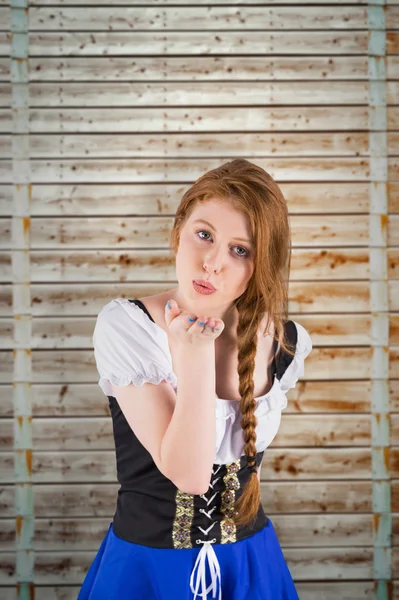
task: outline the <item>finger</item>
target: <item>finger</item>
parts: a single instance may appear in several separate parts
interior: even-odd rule
[[[206,326],[204,330],[203,336],[204,335],[210,337],[214,337],[215,333],[215,319],[209,318]]]
[[[186,331],[190,330],[192,331],[194,327],[196,330],[197,322],[196,324],[197,318],[194,314],[189,314],[186,316],[185,329]]]
[[[199,317],[198,318],[196,324],[198,328],[199,329],[200,329],[202,333],[206,330],[207,318],[203,316]]]
[[[207,323],[205,328],[205,332],[208,333],[212,333],[212,335],[214,331],[215,321],[214,319],[210,318]]]

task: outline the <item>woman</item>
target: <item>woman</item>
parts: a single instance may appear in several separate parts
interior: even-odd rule
[[[307,330],[287,317],[291,241],[287,205],[279,188],[269,174],[248,160],[236,159],[201,176],[184,195],[177,210],[171,235],[178,285],[164,293],[133,300],[116,298],[103,307],[98,316],[93,337],[100,386],[108,398],[113,421],[119,488],[115,516],[82,585],[78,600],[190,600],[198,598],[233,600],[295,600],[299,599],[272,524],[263,511],[260,495],[260,466],[264,452],[277,434],[288,391],[304,373],[304,360],[313,347]]]

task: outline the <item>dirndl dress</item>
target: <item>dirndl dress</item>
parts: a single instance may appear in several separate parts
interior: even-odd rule
[[[117,476],[119,483],[116,511],[98,551],[85,577],[77,600],[299,600],[271,520],[266,516],[260,503],[256,518],[251,525],[236,526],[232,517],[235,503],[250,477],[240,421],[239,403],[216,398],[217,437],[212,475],[207,493],[194,495],[182,491],[158,469],[151,455],[141,443],[127,421],[114,395],[114,386],[141,385],[146,382],[157,384],[165,380],[177,390],[177,378],[173,370],[166,332],[156,324],[142,301],[119,298],[107,303],[98,316],[93,336],[95,360],[100,377],[99,385],[108,398],[112,421],[116,455]],[[264,452],[278,431],[282,411],[287,405],[286,393],[303,373],[303,361],[312,348],[310,337],[303,327],[291,320],[285,324],[288,338],[296,349],[294,357],[283,352],[273,361],[271,390],[257,400],[256,414],[257,418],[256,467],[260,468]]]

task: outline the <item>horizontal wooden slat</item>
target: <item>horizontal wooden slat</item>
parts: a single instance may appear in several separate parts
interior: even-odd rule
[[[388,208],[390,213],[399,213],[399,183],[391,181],[387,183]]]
[[[399,246],[399,215],[389,215],[388,218],[388,223],[387,225],[388,229],[387,234],[387,242],[389,246]]]
[[[31,160],[31,183],[58,183],[62,181],[69,183],[86,183],[101,178],[105,183],[116,182],[168,182],[182,180],[189,184],[208,170],[219,167],[218,163],[223,164],[229,159],[217,157],[212,159],[199,158],[186,160],[166,158],[164,159],[115,159],[98,159],[76,160],[69,159],[55,160]],[[347,181],[364,180],[370,177],[368,157],[321,158],[287,157],[272,159],[248,156],[249,159],[266,168],[273,178],[279,183],[283,181],[317,181],[336,180]],[[11,183],[12,173],[12,161],[2,160],[0,164],[0,184]],[[399,158],[388,158],[388,177],[393,181],[399,181]]]
[[[5,219],[0,217],[0,248],[5,249],[12,249],[11,230],[11,219]]]
[[[284,412],[284,419],[290,414],[313,413],[338,414],[353,413],[370,413],[371,385],[370,381],[328,381],[328,385],[323,381],[304,381],[300,380],[294,389],[288,391],[288,405]],[[69,385],[59,384],[32,384],[32,413],[34,417],[89,417],[110,416],[107,399],[96,383],[88,384],[67,383]],[[12,392],[11,385],[2,385],[0,389],[0,417],[9,418],[13,416]],[[399,381],[390,380],[390,413],[399,413]],[[397,414],[393,420],[394,432],[397,427]]]
[[[12,195],[13,190],[11,185],[0,185],[0,215],[4,217],[7,216],[11,216],[13,212]],[[11,121],[10,126],[11,128]]]
[[[368,81],[329,81],[275,81],[272,86],[265,86],[264,82],[257,81],[245,82],[241,81],[229,82],[177,82],[145,83],[112,82],[41,83],[29,82],[29,98],[31,107],[81,107],[115,107],[120,106],[131,107],[202,106],[214,107],[219,106],[292,105],[294,97],[296,106],[333,104],[368,105]],[[395,104],[399,88],[399,82],[387,82],[388,102]],[[9,95],[11,91],[0,86],[0,99],[2,106],[10,104]]]
[[[392,54],[399,54],[399,32],[397,31],[387,31],[386,34],[386,51],[387,55]]]
[[[121,283],[109,284],[93,284],[85,286],[77,284],[64,285],[61,290],[57,284],[37,284],[31,286],[33,300],[32,315],[37,318],[47,315],[47,318],[60,316],[73,317],[80,314],[95,317],[104,305],[114,297],[141,297],[166,291],[172,287],[169,283],[131,285]],[[307,320],[306,313],[317,312],[325,314],[333,310],[340,312],[347,311],[349,301],[351,313],[370,311],[368,284],[363,282],[340,282],[339,288],[334,281],[320,281],[315,289],[313,282],[294,282],[290,282],[289,312],[295,321],[295,313],[298,313],[298,317],[308,328],[316,317]],[[2,288],[1,317],[11,317],[11,286],[6,284]],[[391,281],[389,285],[390,305],[393,310],[398,310],[399,290],[399,281]],[[392,344],[397,344],[397,318],[392,314],[390,338]],[[364,316],[359,321],[355,317],[352,322],[357,324],[364,322],[366,328],[369,318]],[[64,346],[69,340],[58,340],[60,346]],[[337,344],[342,343],[346,338],[338,338]],[[11,333],[6,321],[3,326]],[[362,341],[369,343],[368,337]],[[40,340],[41,343],[49,343],[44,340]],[[63,332],[57,331],[56,336]],[[85,335],[90,335],[89,329]],[[9,342],[4,340],[7,347]],[[40,342],[38,336],[36,344]],[[42,334],[38,331],[37,336]],[[311,334],[317,335],[316,331]]]
[[[283,415],[302,413],[370,413],[371,386],[370,381],[328,381],[328,385],[323,381],[304,381],[300,380],[294,389],[288,391],[288,405]],[[32,414],[36,417],[46,417],[109,416],[108,400],[96,383],[88,384],[79,384],[69,383],[68,385],[58,384],[48,385],[33,384]],[[0,416],[6,418],[13,416],[12,397],[12,388],[8,385],[0,386]],[[390,384],[390,412],[399,412],[399,381],[392,380]]]
[[[395,55],[391,56],[386,57],[386,75],[388,79],[395,80],[399,79],[399,56]]]
[[[233,29],[248,30],[252,29],[273,30],[286,30],[301,29],[305,30],[346,29],[368,29],[367,8],[362,6],[342,6],[326,5],[321,12],[318,6],[302,6],[300,11],[294,6],[252,6],[228,7],[210,6],[206,7],[187,5],[182,12],[180,7],[164,6],[161,15],[158,7],[105,6],[97,8],[94,12],[79,6],[58,8],[31,7],[29,15],[29,31],[42,31],[67,30],[71,31],[88,30],[98,31],[112,29],[135,31],[144,30],[226,30]],[[393,7],[387,7],[386,17],[388,30],[394,27],[395,11]]]
[[[129,215],[174,215],[187,185],[167,183],[125,184],[82,184],[32,185],[31,216],[64,216]],[[286,200],[290,213],[297,213],[367,213],[369,209],[369,182],[295,183],[281,182],[279,186]],[[388,191],[391,204],[395,202],[396,192],[399,196],[399,186],[392,185]]]
[[[33,218],[30,223],[31,249],[61,249],[66,246],[70,248],[154,248],[168,247],[171,232],[173,227],[174,217],[127,217],[123,219],[105,217],[101,218],[88,217],[84,219],[58,218]],[[352,246],[367,245],[369,240],[369,216],[360,214],[355,220],[342,220],[342,216],[313,216],[291,216],[292,246],[337,246],[348,245]],[[0,248],[10,250],[12,246],[11,233],[11,219],[0,219]],[[399,235],[395,231],[399,224],[399,217],[393,216],[388,219],[389,242],[396,242]]]
[[[297,383],[296,387],[288,392],[288,405],[283,415],[301,413],[370,413],[371,391],[371,381],[328,381],[328,385],[323,381],[301,381]],[[109,416],[108,400],[96,383],[69,383],[68,385],[58,384],[32,384],[32,414],[36,417],[48,417]],[[4,418],[13,416],[12,393],[12,386],[3,384],[0,388],[0,416]],[[399,413],[399,382],[391,381],[391,411]]]
[[[127,250],[87,250],[67,251],[55,250],[51,252],[35,251],[30,252],[31,282],[74,282],[81,281],[86,283],[102,281],[167,281],[174,283],[174,258],[168,250],[134,250],[134,253]],[[291,279],[298,281],[302,279],[327,279],[334,280],[350,279],[354,280],[367,279],[369,275],[369,248],[352,249],[348,248],[326,249],[298,249],[294,248],[292,252],[291,269]],[[11,282],[11,253],[3,252],[0,255],[0,282]],[[389,277],[399,279],[399,251],[392,249],[388,252],[389,264]]]
[[[269,448],[268,453],[268,460],[263,462],[262,469],[262,477],[268,480],[306,480],[313,479],[317,480],[336,479],[367,479],[371,477],[371,448],[352,448],[348,454],[348,448],[318,448],[278,449]],[[115,451],[102,450],[85,452],[77,451],[48,452],[38,451],[32,454],[32,477],[34,482],[41,483],[77,483],[83,481],[87,483],[96,482],[115,482],[116,478],[115,469]],[[12,483],[15,477],[14,468],[13,453],[1,452],[0,457],[1,467],[0,471],[2,483]],[[386,456],[392,477],[397,478],[399,474],[399,447],[391,448]]]
[[[367,481],[289,481],[275,481],[272,487],[262,475],[261,484],[262,503],[267,514],[297,514],[313,513],[317,514],[340,513],[366,513],[372,511],[372,484],[371,479]],[[43,518],[64,517],[103,517],[112,518],[115,511],[119,483],[74,484],[61,482],[56,484],[34,484],[35,516]],[[0,490],[0,503],[3,518],[15,517],[15,491],[13,485],[4,485]],[[392,510],[397,511],[399,502],[395,502],[394,492]],[[393,490],[399,490],[398,482],[393,481]]]
[[[12,316],[12,307],[13,303],[12,296],[12,285],[0,285],[0,316]],[[1,266],[0,269],[1,272]]]
[[[80,215],[95,216],[101,214],[108,214],[114,216],[132,214],[132,197],[134,201],[134,214],[152,215],[157,216],[175,213],[186,186],[182,184],[162,183],[128,184],[86,184],[34,185],[31,189],[31,216],[45,216]],[[326,213],[367,213],[369,209],[369,183],[365,182],[298,183],[280,182],[279,185],[286,200],[291,214]],[[0,210],[2,215],[9,217],[12,213],[12,186],[3,184],[0,188]],[[391,181],[387,187],[390,213],[399,213],[399,184]]]
[[[9,31],[0,31],[0,56],[10,56],[11,46],[12,33]],[[357,43],[361,43],[359,38]],[[345,44],[345,40],[342,40],[344,44]],[[9,17],[11,15],[10,11],[9,13]],[[0,12],[0,16],[1,18],[1,14]],[[1,1],[4,2],[4,0]]]
[[[387,0],[387,10],[386,29],[399,29],[399,4],[398,0]],[[396,5],[398,6],[391,6]]]
[[[111,133],[170,132],[196,132],[213,131],[217,132],[230,131],[315,131],[319,130],[340,131],[369,130],[368,108],[364,106],[346,106],[343,112],[341,106],[311,107],[251,107],[216,107],[178,108],[171,107],[166,110],[157,108],[122,108],[116,107],[99,109],[91,108],[55,109],[57,108],[30,110],[30,133],[82,133],[107,132]],[[390,130],[399,129],[399,107],[387,107],[388,126]],[[11,132],[10,110],[2,109],[0,113],[0,130]]]
[[[70,82],[83,81],[171,81],[192,81],[199,85],[206,81],[219,80],[233,81],[250,80],[276,81],[297,79],[316,80],[362,80],[367,79],[368,56],[345,56],[325,56],[298,57],[262,56],[241,57],[229,56],[207,57],[168,57],[130,57],[86,57],[84,61],[79,57],[45,58],[29,58],[30,82],[61,81]],[[395,55],[386,57],[387,75],[390,79],[396,79],[397,60]],[[3,60],[3,80],[7,75],[7,63]]]
[[[367,31],[326,31],[313,31],[311,35],[303,31],[222,31],[210,36],[208,31],[195,31],[190,33],[169,31],[160,33],[156,32],[136,31],[133,37],[130,32],[120,31],[116,32],[112,31],[102,32],[97,31],[77,32],[63,31],[62,34],[42,32],[38,34],[31,32],[29,36],[29,56],[65,56],[78,55],[82,56],[145,55],[218,55],[222,54],[239,55],[291,54],[300,55],[324,54],[327,47],[329,53],[336,55],[367,54],[368,48],[368,38]],[[6,40],[2,40],[0,35],[0,49],[6,46]]]
[[[396,158],[389,158],[387,162],[388,162],[388,179],[392,181],[399,181],[399,160]]]
[[[395,379],[399,379],[399,347],[394,347],[396,348],[391,348],[389,352],[389,377]]]
[[[178,182],[191,183],[206,172],[217,167],[231,158],[224,157],[185,159],[174,159],[165,157],[151,160],[135,158],[129,159],[82,159],[34,160],[30,161],[32,183],[89,183],[101,179],[105,183],[113,182],[117,183],[128,182],[140,183],[145,182]],[[370,177],[369,159],[365,157],[320,158],[300,157],[264,158],[248,156],[249,160],[266,169],[277,182],[310,181],[349,181],[366,180]],[[395,180],[395,173],[398,169],[399,160],[392,158],[388,160],[389,177]],[[10,176],[10,166],[5,160],[0,166],[3,166],[3,180],[6,184],[5,177]]]
[[[12,116],[11,109],[9,108],[4,108],[0,109],[0,133],[11,133],[12,131]]]
[[[92,350],[77,350],[32,350],[32,376],[31,381],[35,383],[87,383],[99,380]],[[314,380],[369,379],[371,370],[371,364],[373,349],[369,347],[330,347],[314,347],[306,361],[307,369],[307,379]],[[8,368],[11,363],[12,351],[1,351],[2,363],[0,373],[1,383],[11,383],[12,373]],[[390,377],[395,377],[395,362],[397,355],[397,351],[394,347],[390,352]]]
[[[271,447],[297,448],[304,447],[368,447],[371,442],[371,422],[370,415],[339,415],[335,417],[331,414],[310,416],[311,415],[284,415],[278,433],[272,442]],[[107,417],[51,418],[37,418],[32,421],[32,430],[33,446],[36,450],[109,450],[114,448],[113,432],[111,419]],[[12,450],[14,445],[14,419],[0,419],[0,450]],[[399,416],[395,415],[391,417],[392,432],[391,439],[391,444],[399,444]]]
[[[12,181],[12,164],[11,160],[1,160],[0,163],[0,184],[3,183],[11,183]]]
[[[371,441],[371,421],[369,415],[339,415],[335,419],[330,415],[284,415],[278,434],[271,444],[271,448],[331,447],[368,447]],[[80,417],[67,419],[49,418],[43,419],[35,418],[32,425],[34,450],[108,450],[114,447],[111,420],[107,417],[100,417],[88,418]],[[12,450],[14,425],[13,419],[0,419],[1,450]],[[391,444],[398,444],[399,438],[399,415],[391,415]]]
[[[399,381],[390,381],[390,408],[391,412],[399,412]]]
[[[399,279],[399,249],[397,248],[392,248],[394,249],[390,249],[387,253],[388,263],[388,269],[389,277],[392,279]]]
[[[6,82],[10,80],[11,68],[11,62],[9,58],[7,57],[0,58],[0,79],[2,82]]]
[[[263,82],[201,82],[201,95],[198,94],[198,86],[186,82],[138,83],[115,82],[109,83],[98,82],[64,83],[29,83],[29,99],[31,108],[41,107],[60,106],[61,102],[62,108],[91,106],[118,107],[150,107],[174,105],[187,107],[194,106],[250,106],[266,104],[272,106],[292,105],[294,97],[296,106],[309,105],[368,105],[368,81],[307,81],[303,82],[293,81],[277,81],[271,86],[265,86]],[[399,81],[386,81],[387,105],[396,104],[399,93]],[[11,83],[0,84],[0,107],[11,106]]]
[[[265,86],[263,82],[256,81],[246,82],[239,81],[231,82],[210,82],[204,81],[199,84],[192,82],[133,83],[121,82],[106,83],[102,82],[66,83],[29,83],[29,101],[31,107],[58,106],[64,108],[89,106],[94,107],[103,106],[107,108],[111,106],[135,107],[178,106],[251,106],[263,104],[271,106],[292,104],[295,97],[295,105],[353,105],[360,104],[368,106],[368,81],[275,81],[272,86]],[[399,81],[387,81],[387,104],[396,104],[399,93]],[[0,106],[11,106],[11,86],[7,84],[0,85]]]
[[[174,217],[127,217],[122,219],[105,217],[101,218],[90,217],[83,219],[56,217],[58,218],[33,218],[30,222],[30,231],[31,249],[61,249],[66,246],[70,248],[156,248],[168,247],[171,232],[173,227]],[[292,215],[290,219],[292,238],[292,246],[314,247],[365,246],[369,245],[369,215],[360,215],[353,219],[342,219],[342,215],[307,215],[300,216]],[[387,246],[399,246],[399,215],[390,215],[387,222]],[[11,219],[0,219],[0,248],[5,249],[12,249],[11,227]]]
[[[319,156],[370,156],[368,132],[359,133],[337,132],[305,132],[296,133],[241,133],[188,133],[116,134],[105,134],[101,135],[84,133],[65,135],[30,134],[30,155],[31,159],[42,158],[51,158],[57,156],[69,158],[97,158],[151,157],[172,156],[177,157],[207,157],[223,155],[227,157],[241,156],[244,148],[250,148],[253,158],[266,155],[279,157],[290,156],[306,157]],[[393,156],[399,154],[399,132],[387,133],[388,153]],[[0,154],[5,158],[11,154],[11,135],[1,135],[0,140]]]
[[[116,281],[111,283],[75,284],[71,283],[57,284],[31,284],[32,306],[32,317],[44,316],[49,317],[65,316],[69,317],[82,315],[96,317],[101,308],[113,298],[118,297],[138,298],[165,292],[171,289],[171,282],[147,283],[136,282],[127,284]],[[311,281],[290,281],[289,292],[289,314],[299,313],[303,316],[308,313],[316,312],[322,314],[327,314],[335,311],[353,314],[370,311],[370,287],[368,281],[340,281],[339,287],[335,281],[328,281],[318,280],[317,286]],[[12,294],[11,285],[2,285],[0,289],[0,313],[2,317],[12,317]],[[388,282],[389,306],[392,311],[399,310],[399,281]]]
[[[371,477],[371,448],[351,448],[349,453],[347,448],[304,448],[294,449],[268,449],[267,460],[263,461],[261,477],[270,480],[290,480],[363,479]],[[116,478],[115,467],[115,452],[106,450],[85,452],[77,451],[35,451],[32,456],[32,474],[33,482],[42,483],[115,482]],[[0,471],[2,483],[10,483],[14,481],[13,454],[5,451],[0,453],[0,459],[2,467]],[[387,458],[392,477],[399,477],[399,448],[391,448]]]
[[[353,413],[369,413],[371,409],[371,384],[369,380],[365,381],[331,381],[304,381],[300,380],[295,387],[288,392],[288,405],[284,411],[284,415],[307,413],[338,414]],[[110,416],[108,400],[96,383],[88,384],[67,383],[69,384],[33,384],[31,388],[32,392],[32,413],[34,417],[93,417]],[[0,414],[2,418],[12,417],[13,413],[12,396],[12,385],[2,385],[0,389]],[[399,412],[399,381],[390,381],[390,387],[391,412]]]
[[[309,331],[314,345],[342,346],[372,345],[371,320],[370,315],[361,314],[357,315],[349,314],[329,314],[304,316],[300,314],[291,313],[290,317],[294,320],[299,322]],[[96,319],[85,316],[79,317],[53,317],[49,316],[44,318],[35,318],[32,322],[32,333],[30,345],[31,349],[47,349],[92,348],[93,344],[92,337]],[[0,347],[4,349],[11,349],[14,344],[14,323],[12,318],[0,318]],[[389,342],[391,346],[399,346],[399,315],[393,314],[388,315],[390,331]]]
[[[355,581],[351,582],[343,581],[324,581],[319,583],[313,582],[300,582],[296,583],[296,588],[301,600],[338,600],[353,600],[357,599],[368,600],[375,600],[375,585],[374,581]],[[399,600],[399,582],[393,580],[391,600]],[[61,600],[75,600],[69,597]],[[46,600],[59,600],[54,598],[46,598]]]
[[[10,108],[11,106],[11,90],[12,90],[10,82],[0,82],[0,107],[5,107]]]
[[[11,252],[4,251],[4,252],[0,251],[0,282],[11,282],[12,278],[11,269]]]
[[[12,135],[7,134],[3,134],[1,135],[0,136],[0,160],[3,159],[11,158],[12,151],[11,136]]]
[[[321,547],[369,546],[373,544],[373,514],[348,515],[336,514],[322,515],[277,515],[270,517],[281,544],[287,547]],[[57,551],[84,550],[95,551],[99,547],[112,518],[97,518],[84,519],[35,518],[34,546],[36,551]],[[12,551],[15,546],[15,521],[2,519],[1,523],[0,546],[0,551]]]

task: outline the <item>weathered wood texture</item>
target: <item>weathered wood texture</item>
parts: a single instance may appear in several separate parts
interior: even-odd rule
[[[202,174],[236,156],[243,156],[265,168],[278,182],[286,198],[291,216],[293,248],[289,303],[291,317],[307,327],[315,347],[306,362],[305,376],[289,394],[279,433],[266,452],[261,474],[262,505],[273,521],[302,600],[374,600],[373,561],[375,527],[372,481],[372,374],[381,349],[373,346],[373,308],[378,291],[370,281],[373,271],[370,193],[375,172],[370,141],[368,3],[364,0],[319,0],[317,5],[287,0],[239,2],[235,0],[199,1],[135,0],[84,0],[71,7],[69,0],[36,0],[29,3],[29,79],[28,152],[29,172],[22,165],[17,178],[28,186],[29,214],[22,225],[29,238],[31,325],[28,348],[18,337],[19,310],[15,303],[15,224],[19,211],[14,157],[22,146],[13,124],[10,7],[0,2],[0,597],[15,600],[15,563],[15,456],[22,456],[33,475],[35,525],[35,588],[39,600],[73,600],[114,513],[117,489],[111,423],[107,400],[98,386],[92,344],[94,321],[103,304],[117,296],[132,298],[158,293],[176,285],[174,264],[167,246],[175,212],[185,189]],[[387,236],[387,273],[390,447],[383,456],[391,478],[393,600],[399,598],[399,475],[399,0],[386,5],[386,131],[388,161],[386,190],[389,214],[382,217]],[[25,380],[15,362],[15,348],[25,348],[32,362],[31,376],[24,384],[32,391],[32,449],[14,447],[14,433],[26,423],[14,417],[13,382]]]

